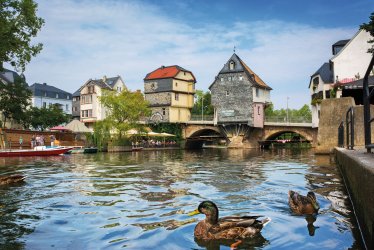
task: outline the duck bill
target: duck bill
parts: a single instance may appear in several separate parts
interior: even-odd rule
[[[190,216],[193,216],[197,214],[201,214],[200,213],[198,210],[198,209],[195,210],[187,214]]]

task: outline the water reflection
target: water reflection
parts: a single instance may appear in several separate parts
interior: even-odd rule
[[[206,150],[199,151],[150,151],[116,154],[75,155],[46,158],[0,158],[0,174],[22,174],[28,177],[23,185],[0,187],[0,249],[30,249],[52,248],[59,249],[92,249],[103,248],[116,249],[124,247],[128,249],[194,249],[198,248],[219,249],[228,249],[228,242],[211,242],[207,245],[194,240],[193,231],[197,221],[188,217],[185,211],[191,211],[203,200],[213,200],[220,208],[221,216],[231,215],[260,214],[271,217],[272,221],[259,235],[244,242],[240,247],[246,249],[296,249],[306,245],[310,249],[341,249],[348,248],[357,249],[361,247],[349,202],[338,171],[327,159],[318,157],[308,150],[287,150],[283,149],[270,151],[244,150]],[[318,219],[292,215],[287,204],[287,193],[289,189],[304,193],[314,190],[321,207]]]

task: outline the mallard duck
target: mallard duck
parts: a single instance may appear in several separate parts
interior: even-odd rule
[[[290,190],[288,193],[289,203],[289,205],[291,209],[294,213],[299,215],[306,214],[317,214],[319,209],[320,208],[315,195],[313,192],[308,192],[307,196],[300,195],[300,194],[294,191]]]
[[[24,180],[26,177],[22,175],[11,175],[7,176],[0,176],[0,185],[7,185],[20,182]]]
[[[199,204],[197,209],[189,213],[190,217],[197,214],[205,214],[206,217],[205,220],[199,222],[196,226],[194,230],[194,235],[196,239],[201,240],[238,240],[247,238],[251,237],[260,232],[263,227],[269,222],[270,222],[270,218],[266,218],[261,221],[256,219],[262,216],[231,216],[219,218],[219,212],[217,206],[211,201],[204,201]]]

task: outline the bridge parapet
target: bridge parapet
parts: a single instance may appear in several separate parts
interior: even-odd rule
[[[287,127],[308,127],[313,128],[312,123],[298,123],[276,122],[265,122],[264,125],[267,126],[279,126],[284,127],[282,126]]]

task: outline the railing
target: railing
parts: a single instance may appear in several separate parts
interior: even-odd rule
[[[265,117],[265,122],[283,123],[310,123],[312,122],[311,118],[309,118],[301,116],[291,116],[287,118],[286,116],[270,116]]]
[[[371,99],[374,95],[374,87],[370,92],[369,88],[368,79],[369,75],[373,68],[374,64],[374,53],[373,56],[364,77],[363,84],[363,93],[364,113],[364,124],[365,144],[365,149],[366,147],[368,153],[370,153],[372,148],[374,148],[374,144],[372,144],[371,139],[371,124],[374,120],[374,117],[371,117],[370,112],[370,101]]]
[[[354,146],[354,111],[353,107],[350,107],[346,113],[346,138],[347,148],[351,150],[353,150]]]
[[[340,147],[344,147],[344,121],[342,121],[339,126],[338,129],[338,146]]]
[[[190,120],[193,121],[213,121],[214,117],[213,115],[191,115],[191,116]]]

